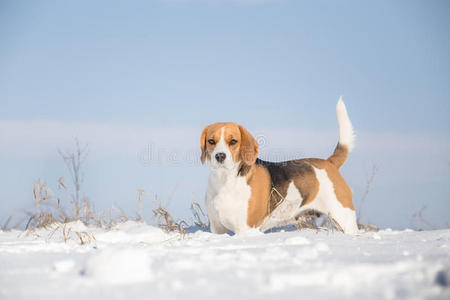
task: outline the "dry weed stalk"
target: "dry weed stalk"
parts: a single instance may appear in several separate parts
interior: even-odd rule
[[[194,225],[201,227],[207,227],[209,222],[208,219],[207,215],[205,213],[198,202],[194,200],[191,204],[191,206],[190,208],[193,215],[194,221],[193,219]]]
[[[10,229],[8,227],[10,223],[13,218],[12,216],[9,216],[7,220],[3,223],[4,224],[0,226],[0,230],[2,231],[6,231]]]
[[[166,232],[177,232],[183,235],[186,234],[186,230],[184,229],[189,225],[183,220],[176,222],[172,216],[167,210],[162,207],[161,203],[159,203],[158,208],[154,209],[153,212],[154,216],[157,220],[157,222],[158,226]]]
[[[26,225],[26,230],[30,227],[39,228],[44,227],[55,222],[66,222],[68,218],[62,209],[60,205],[60,200],[54,194],[47,185],[45,181],[38,180],[34,182],[33,189],[33,196],[34,200],[37,210],[37,214],[33,214],[29,213],[29,219]],[[47,210],[42,209],[42,205],[47,205]],[[55,204],[55,199],[56,201],[56,207]]]
[[[298,230],[307,229],[331,231],[338,231],[343,232],[341,226],[332,218],[330,214],[327,215],[312,211],[307,212],[299,217],[297,221],[299,221],[295,225]],[[320,225],[317,225],[317,220],[320,216],[324,218]]]
[[[143,218],[143,210],[142,199],[144,194],[146,194],[145,190],[141,189],[137,189],[138,195],[139,212],[139,214],[138,216],[141,221]]]
[[[325,214],[321,214],[315,211],[306,211],[297,219],[297,223],[294,224],[298,230],[307,229],[331,231],[337,231],[344,232],[341,226],[332,218],[330,214],[326,215]],[[317,219],[320,217],[324,217],[324,218],[320,225],[317,225]]]
[[[318,229],[318,227],[316,223],[316,219],[320,216],[320,214],[313,211],[306,211],[297,218],[297,222],[293,225],[299,230],[306,229]]]
[[[358,224],[358,229],[364,231],[374,231],[376,232],[380,230],[381,229],[377,226],[373,224]]]
[[[366,202],[367,197],[370,191],[371,187],[372,184],[378,169],[376,165],[373,165],[372,168],[369,178],[367,179],[365,188],[364,192],[360,201],[360,203],[357,216],[357,224],[359,229],[365,231],[379,231],[379,227],[375,225],[371,224],[365,224],[361,223],[361,221],[362,209]]]
[[[336,231],[344,232],[344,231],[340,225],[332,218],[330,214],[328,214],[323,223],[321,224],[325,226],[320,226],[323,228],[327,229],[331,229],[331,231],[338,230]]]
[[[88,244],[96,240],[94,235],[91,234],[87,232],[75,232],[75,233],[79,239],[81,245]]]
[[[413,214],[413,221],[415,220],[426,225],[431,228],[431,229],[436,230],[437,228],[433,223],[423,216],[423,212],[426,208],[426,206],[423,206],[419,211]]]

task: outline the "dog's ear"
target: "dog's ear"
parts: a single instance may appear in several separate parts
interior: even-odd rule
[[[239,125],[239,129],[241,134],[241,140],[242,140],[240,148],[240,155],[242,160],[245,164],[250,165],[254,164],[258,155],[258,149],[259,145],[255,139],[243,126]]]
[[[202,150],[201,157],[201,163],[204,164],[206,159],[207,154],[206,151],[206,134],[209,127],[209,126],[210,125],[206,126],[202,132],[200,140],[201,152]]]

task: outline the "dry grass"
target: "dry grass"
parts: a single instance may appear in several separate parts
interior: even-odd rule
[[[209,220],[206,213],[204,211],[201,206],[197,201],[194,194],[193,195],[193,201],[192,201],[190,209],[193,217],[193,224],[196,226],[204,228],[208,227],[209,223]]]
[[[381,229],[379,227],[373,224],[358,224],[358,226],[359,230],[367,232],[368,231],[373,231],[377,232]]]
[[[84,231],[77,231],[73,230],[70,226],[69,228],[66,223],[55,223],[51,225],[52,230],[49,236],[48,235],[48,240],[50,240],[56,232],[61,231],[61,235],[64,242],[66,243],[70,240],[74,240],[80,243],[81,245],[88,244],[91,242],[95,241],[95,236],[91,233]]]
[[[143,196],[147,193],[143,190],[138,190],[138,203],[139,211],[136,217],[130,217],[121,209],[113,205],[106,211],[95,212],[94,208],[86,200],[79,203],[75,201],[69,201],[69,208],[63,209],[61,199],[56,197],[46,183],[38,180],[34,183],[33,190],[33,195],[37,213],[28,213],[28,220],[25,226],[25,234],[39,237],[38,229],[45,229],[51,231],[48,239],[52,238],[56,232],[60,234],[64,242],[71,240],[77,241],[82,245],[95,241],[95,235],[84,231],[76,231],[71,228],[68,223],[79,221],[88,226],[93,226],[103,228],[108,230],[120,223],[128,221],[144,222],[143,209]],[[186,233],[186,227],[192,226],[183,220],[178,220],[165,208],[159,203],[157,208],[152,210],[157,226],[166,232],[175,232],[184,236]],[[201,207],[197,202],[192,202],[191,207],[195,225],[203,227],[207,227],[207,220],[206,215]],[[64,190],[64,194],[69,194],[68,187],[64,182],[64,178],[60,178],[58,182],[59,186]],[[6,228],[9,221],[2,228]]]
[[[65,209],[62,205],[61,198],[56,196],[45,181],[38,180],[34,182],[33,189],[33,196],[37,212],[38,213],[28,213],[29,217],[24,230],[31,228],[43,228],[54,223],[66,223],[80,220],[87,225],[98,221],[96,219],[97,215],[94,210],[93,206],[87,201],[86,197],[83,197],[81,203],[70,201],[70,206]],[[58,188],[63,188],[66,194],[68,194],[68,186],[64,183],[64,179],[62,176],[58,181]]]
[[[102,224],[103,222],[95,212],[93,206],[88,203],[87,199],[83,197],[81,202],[70,201],[70,208],[63,209],[61,198],[57,197],[44,181],[36,180],[33,186],[33,197],[37,212],[36,213],[28,212],[28,219],[25,226],[25,234],[39,237],[38,229],[44,229],[52,232],[46,237],[49,241],[59,231],[64,242],[71,240],[77,241],[82,245],[92,242],[96,238],[91,234],[84,231],[74,231],[71,227],[67,228],[67,224],[71,222],[80,221],[85,225],[96,224]],[[69,194],[68,187],[65,183],[62,176],[58,181],[58,188],[63,188],[65,195]]]
[[[20,221],[15,224],[16,225],[11,225],[14,218],[13,216],[9,216],[5,222],[1,225],[0,226],[0,231],[6,231],[14,229],[17,229],[23,222],[24,221]]]
[[[57,186],[58,193],[54,193],[49,187],[45,181],[38,180],[33,183],[33,195],[36,211],[27,213],[27,219],[11,226],[12,217],[8,218],[4,224],[0,226],[0,230],[5,231],[9,229],[16,228],[25,223],[25,232],[30,233],[42,228],[52,230],[51,237],[57,232],[61,233],[64,241],[71,240],[77,240],[81,245],[95,241],[95,237],[89,233],[73,231],[67,224],[71,222],[81,221],[84,225],[110,229],[119,223],[129,221],[144,222],[143,208],[144,196],[149,195],[142,189],[137,189],[138,211],[136,217],[130,217],[121,209],[112,204],[108,210],[96,212],[93,206],[82,192],[82,168],[87,156],[87,146],[81,147],[77,139],[75,141],[75,149],[71,151],[58,151],[64,162],[69,172],[71,181],[69,185],[63,176],[58,179]],[[207,215],[194,197],[191,204],[192,223],[177,219],[158,201],[156,195],[154,199],[158,204],[156,208],[152,210],[156,225],[166,232],[175,232],[184,236],[188,227],[194,226],[207,228],[209,223]],[[321,215],[313,212],[304,214],[299,217],[295,225],[297,229],[334,230],[342,231],[338,224],[326,215],[321,225],[317,225],[317,218]],[[377,231],[379,227],[369,224],[360,224],[361,212],[369,192],[377,170],[376,166],[373,166],[371,174],[367,181],[365,190],[362,197],[358,213],[358,225],[360,229]],[[433,228],[432,224],[425,219],[422,214],[423,208],[416,216],[419,220]]]
[[[69,241],[74,241],[82,245],[88,244],[96,240],[94,235],[92,233],[85,231],[80,231],[74,230],[70,224],[66,223],[55,222],[40,228],[46,231],[38,231],[37,228],[29,228],[28,230],[24,231],[24,235],[27,236],[31,235],[37,238],[43,238],[47,241],[53,240],[57,232],[65,244]],[[41,236],[42,233],[45,236]]]
[[[35,213],[29,212],[27,221],[25,227],[25,231],[46,228],[51,225],[64,224],[75,221],[81,221],[86,225],[103,223],[95,211],[93,205],[90,204],[86,196],[82,194],[81,188],[82,180],[82,168],[87,156],[87,146],[81,147],[79,142],[75,139],[75,148],[71,151],[58,151],[64,162],[71,177],[71,184],[67,183],[64,177],[59,178],[57,184],[57,189],[58,193],[53,192],[45,181],[38,180],[33,183],[33,196],[36,209]],[[63,207],[62,202],[70,203],[67,207]],[[84,243],[84,238],[79,239]]]
[[[33,187],[33,196],[36,212],[27,212],[27,218],[24,222],[18,223],[17,227],[25,223],[25,234],[32,234],[36,236],[38,229],[52,230],[49,238],[53,237],[59,231],[65,243],[68,240],[76,240],[81,244],[86,244],[96,240],[93,235],[84,231],[74,231],[68,224],[72,222],[80,221],[87,226],[94,226],[109,229],[120,222],[131,220],[142,221],[142,199],[143,191],[139,195],[139,214],[137,218],[131,218],[125,215],[122,210],[112,206],[105,212],[96,212],[93,206],[82,192],[82,168],[87,156],[87,146],[81,147],[77,139],[75,142],[75,147],[73,151],[58,151],[64,162],[72,179],[69,185],[63,176],[58,179],[56,193],[48,186],[46,182],[39,179],[34,182]],[[12,218],[10,217],[0,228],[5,231],[12,228],[9,226]]]
[[[295,226],[298,230],[307,229],[311,229],[319,231],[321,230],[326,231],[338,231],[343,232],[343,230],[339,224],[329,215],[325,215],[314,211],[305,211],[297,220]],[[322,222],[318,225],[319,218],[323,218]]]
[[[185,228],[189,226],[184,220],[176,221],[175,220],[175,219],[168,210],[162,207],[161,203],[160,202],[157,208],[152,210],[155,218],[157,221],[158,226],[166,232],[176,232],[181,234],[185,236],[186,232]]]
[[[320,228],[317,225],[316,221],[319,216],[321,215],[314,211],[306,211],[297,218],[297,222],[293,225],[299,230],[306,229],[312,229],[317,230]]]
[[[153,218],[156,222],[157,226],[162,229],[166,232],[173,232],[181,234],[183,237],[187,233],[187,229],[193,226],[195,226],[203,228],[207,228],[209,225],[209,221],[207,216],[200,204],[196,201],[194,193],[192,195],[193,199],[192,200],[190,208],[192,215],[191,221],[188,222],[182,219],[176,218],[173,214],[169,212],[168,208],[162,205],[161,201],[158,201],[157,195],[154,196],[154,202],[157,203],[157,208],[152,210],[153,214]],[[169,200],[172,198],[170,196]]]
[[[344,232],[344,231],[340,225],[328,214],[321,225],[321,227],[320,228],[333,231],[337,231]]]
[[[136,217],[130,217],[123,210],[116,206],[112,205],[105,211],[96,212],[84,196],[81,201],[72,201],[71,194],[67,184],[62,176],[58,181],[58,190],[70,200],[65,202],[69,206],[63,207],[61,198],[55,195],[46,182],[39,180],[35,181],[33,187],[33,196],[36,209],[36,212],[28,212],[25,227],[25,234],[39,237],[38,230],[42,228],[51,232],[47,239],[52,238],[56,233],[60,233],[64,242],[71,240],[76,240],[82,245],[95,241],[95,236],[90,233],[83,231],[74,231],[68,224],[72,222],[80,221],[87,226],[93,226],[106,229],[108,230],[120,223],[128,221],[144,222],[143,209],[144,195],[148,195],[144,190],[138,189],[138,205],[139,211]],[[207,227],[208,221],[206,215],[198,202],[194,201],[191,205],[191,211],[193,215],[193,224],[189,224],[183,220],[178,220],[165,208],[159,203],[156,209],[152,210],[157,226],[167,232],[175,232],[184,236],[186,233],[186,228],[194,225],[203,227]],[[12,218],[11,216],[2,226],[1,230],[7,230]]]

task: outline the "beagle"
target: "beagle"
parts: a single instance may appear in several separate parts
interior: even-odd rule
[[[346,234],[356,234],[358,230],[355,211],[352,200],[352,191],[339,172],[339,168],[343,165],[354,145],[354,132],[344,104],[341,97],[336,106],[339,129],[339,141],[332,155],[327,159],[310,158],[279,162],[269,162],[258,159],[258,143],[243,126],[231,122],[210,124],[204,128],[200,139],[202,164],[208,161],[210,172],[206,195],[206,206],[209,219],[211,232],[221,234],[229,230],[237,234],[241,233],[250,228],[257,228],[264,232],[272,227],[293,224],[302,213],[311,212],[326,214],[334,220]]]

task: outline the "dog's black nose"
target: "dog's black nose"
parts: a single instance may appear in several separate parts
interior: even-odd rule
[[[222,152],[218,153],[215,156],[216,160],[220,163],[223,163],[224,159],[225,161],[226,155],[226,154]]]

